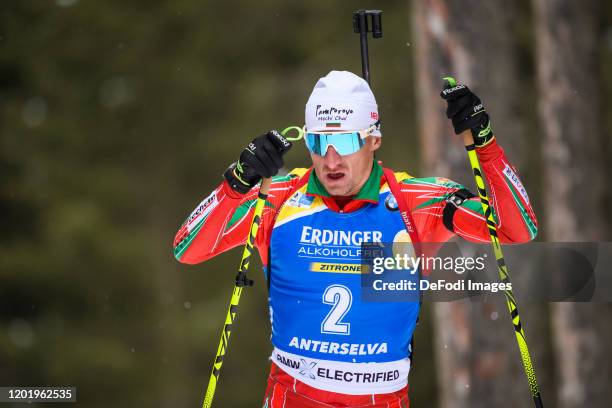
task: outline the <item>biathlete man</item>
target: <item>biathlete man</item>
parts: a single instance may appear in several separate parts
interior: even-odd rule
[[[291,145],[275,130],[253,139],[224,174],[224,180],[192,213],[178,231],[174,241],[174,255],[181,263],[196,264],[246,242],[261,178],[273,178],[256,243],[268,280],[273,352],[263,407],[408,407],[408,374],[411,364],[411,342],[419,313],[420,302],[362,302],[360,298],[360,274],[349,266],[360,264],[360,245],[364,242],[394,242],[398,239],[423,242],[444,242],[456,235],[473,242],[489,242],[489,237],[479,200],[464,187],[448,179],[438,177],[414,178],[405,173],[383,169],[373,157],[382,142],[377,104],[368,83],[351,72],[333,71],[317,82],[305,108],[305,140],[313,165],[307,169],[294,169],[285,176],[276,176]],[[500,241],[504,243],[525,243],[537,235],[537,222],[526,192],[515,170],[496,141],[481,101],[465,85],[458,85],[441,93],[448,104],[447,115],[452,121],[456,134],[471,129],[482,169],[489,184]],[[400,216],[402,206],[407,209],[408,217]]]

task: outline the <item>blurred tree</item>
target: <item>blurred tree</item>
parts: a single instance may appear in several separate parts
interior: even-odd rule
[[[521,70],[521,57],[516,23],[522,16],[521,3],[496,1],[466,1],[458,2],[442,0],[416,1],[412,1],[415,35],[417,44],[416,75],[418,107],[424,170],[429,174],[452,178],[473,190],[473,182],[462,141],[454,133],[445,115],[445,106],[438,96],[442,87],[442,76],[452,75],[461,83],[465,83],[479,95],[491,117],[500,144],[506,149],[509,159],[522,170],[527,170],[529,162],[529,150],[534,144],[524,116],[526,95],[530,94],[524,80],[525,72]],[[435,304],[434,334],[436,347],[438,383],[441,407],[510,407],[526,405],[529,393],[512,327],[503,298],[499,296],[494,303],[469,302],[469,300]],[[526,308],[522,309],[535,361],[541,363],[545,346],[546,315],[542,308]],[[530,186],[529,177],[525,177],[526,184]],[[535,371],[542,371],[539,364]]]
[[[600,70],[604,25],[602,3],[597,1],[545,0],[534,0],[536,15],[536,48],[539,96],[539,111],[544,143],[544,160],[547,239],[555,242],[598,241],[610,239],[609,218],[606,207],[609,182],[606,163],[610,158],[606,156],[610,138],[606,136],[602,95],[604,83]],[[555,350],[558,369],[558,398],[560,407],[608,407],[612,398],[610,379],[612,375],[612,354],[608,351],[612,340],[612,310],[610,304],[583,303],[560,303],[552,305]]]

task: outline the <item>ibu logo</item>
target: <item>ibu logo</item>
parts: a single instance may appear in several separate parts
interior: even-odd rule
[[[309,208],[312,204],[314,200],[314,196],[310,196],[298,191],[287,201],[287,205],[292,207],[305,208]]]
[[[310,379],[315,380],[316,378],[315,374],[313,372],[314,369],[317,364],[316,362],[312,362],[308,363],[305,359],[300,359],[300,368],[301,368],[299,372],[300,375],[309,377]]]

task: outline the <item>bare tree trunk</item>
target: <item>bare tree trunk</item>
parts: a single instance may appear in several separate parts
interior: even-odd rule
[[[594,0],[578,2],[570,0],[534,0],[537,20],[537,66],[540,92],[539,111],[544,143],[545,201],[547,217],[546,224],[547,238],[552,241],[594,241],[607,239],[608,227],[605,210],[605,164],[603,154],[606,144],[601,102],[602,77],[599,73],[599,43],[603,38],[599,2]],[[610,328],[612,312],[608,304],[578,303],[560,303],[553,306],[553,327],[559,377],[558,399],[560,407],[608,407],[612,400],[610,381],[612,368],[609,350],[612,339]]]
[[[417,52],[416,57],[416,76],[419,125],[423,155],[423,166],[428,175],[449,177],[473,189],[473,181],[462,142],[453,132],[444,112],[445,106],[439,97],[443,77],[451,74],[460,82],[466,84],[480,96],[492,119],[493,127],[509,157],[520,169],[526,165],[526,139],[520,113],[521,99],[517,50],[513,29],[518,5],[514,2],[488,1],[413,0],[412,5]],[[527,406],[530,396],[527,381],[522,371],[521,359],[505,304],[500,296],[497,303],[472,303],[468,301],[434,304],[435,321],[434,325],[440,407],[504,407]],[[542,339],[539,343],[531,340],[532,353],[537,361],[544,347],[546,314],[542,309],[522,307],[521,311],[526,321],[528,339]]]

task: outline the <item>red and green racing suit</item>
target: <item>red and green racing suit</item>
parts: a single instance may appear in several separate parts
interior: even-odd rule
[[[274,177],[264,209],[256,241],[256,245],[268,277],[274,369],[294,380],[293,393],[298,382],[308,389],[320,390],[328,395],[390,395],[406,388],[411,359],[411,341],[421,305],[417,302],[363,302],[360,297],[360,271],[350,266],[360,264],[360,245],[364,242],[392,242],[410,239],[396,205],[390,205],[392,194],[381,167],[374,161],[371,175],[359,193],[341,208],[333,197],[329,196],[312,169],[295,169],[286,176]],[[479,200],[457,183],[441,177],[417,178],[400,172],[394,173],[403,199],[410,211],[420,242],[444,242],[456,235],[473,242],[488,242],[490,238]],[[257,186],[244,196],[236,192],[224,181],[193,211],[179,230],[174,241],[175,256],[182,263],[197,264],[227,250],[245,243],[258,193]],[[526,192],[514,168],[495,141],[477,150],[490,191],[500,242],[505,243],[521,243],[533,239],[537,232],[537,222]],[[452,204],[449,199],[459,196],[460,205]]]

